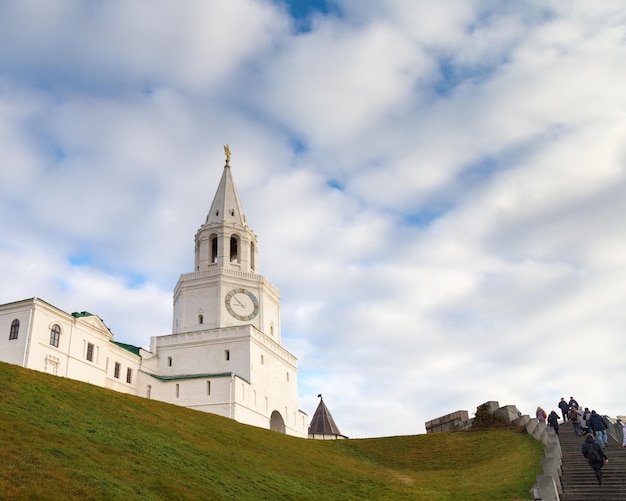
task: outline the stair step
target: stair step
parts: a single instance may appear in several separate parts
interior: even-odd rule
[[[626,476],[624,472],[626,468],[626,450],[610,436],[605,451],[610,461],[603,467],[603,485],[598,485],[593,471],[582,454],[581,449],[584,437],[578,437],[568,423],[564,423],[559,429],[559,440],[563,457],[561,482],[563,491],[560,501],[587,501],[591,500],[614,501],[626,501]]]

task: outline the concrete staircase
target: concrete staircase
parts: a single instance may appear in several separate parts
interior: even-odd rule
[[[609,441],[605,449],[609,462],[603,467],[603,485],[598,485],[595,475],[581,452],[581,445],[584,439],[575,435],[569,421],[560,425],[559,440],[562,452],[562,474],[561,478],[562,492],[561,501],[626,501],[626,449],[613,438],[609,436]]]

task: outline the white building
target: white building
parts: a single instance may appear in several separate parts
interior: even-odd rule
[[[115,390],[171,403],[232,418],[240,422],[301,437],[307,437],[307,415],[298,409],[297,386],[297,359],[281,346],[280,297],[278,289],[257,271],[257,237],[248,225],[232,176],[228,156],[222,177],[206,220],[195,235],[195,271],[181,275],[174,290],[173,309],[173,334],[152,337],[150,351],[113,341],[113,335],[99,317],[86,312],[69,314],[37,298],[0,305],[0,361],[87,382]]]

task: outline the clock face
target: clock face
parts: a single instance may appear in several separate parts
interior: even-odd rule
[[[258,300],[253,293],[243,288],[230,290],[225,297],[225,306],[230,315],[239,320],[244,321],[251,320],[257,316],[259,308]]]

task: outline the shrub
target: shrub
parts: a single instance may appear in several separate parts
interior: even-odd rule
[[[493,413],[487,404],[478,405],[475,416],[473,420],[469,431],[482,431],[496,429],[511,429],[518,430],[519,428],[506,422],[502,417]]]

